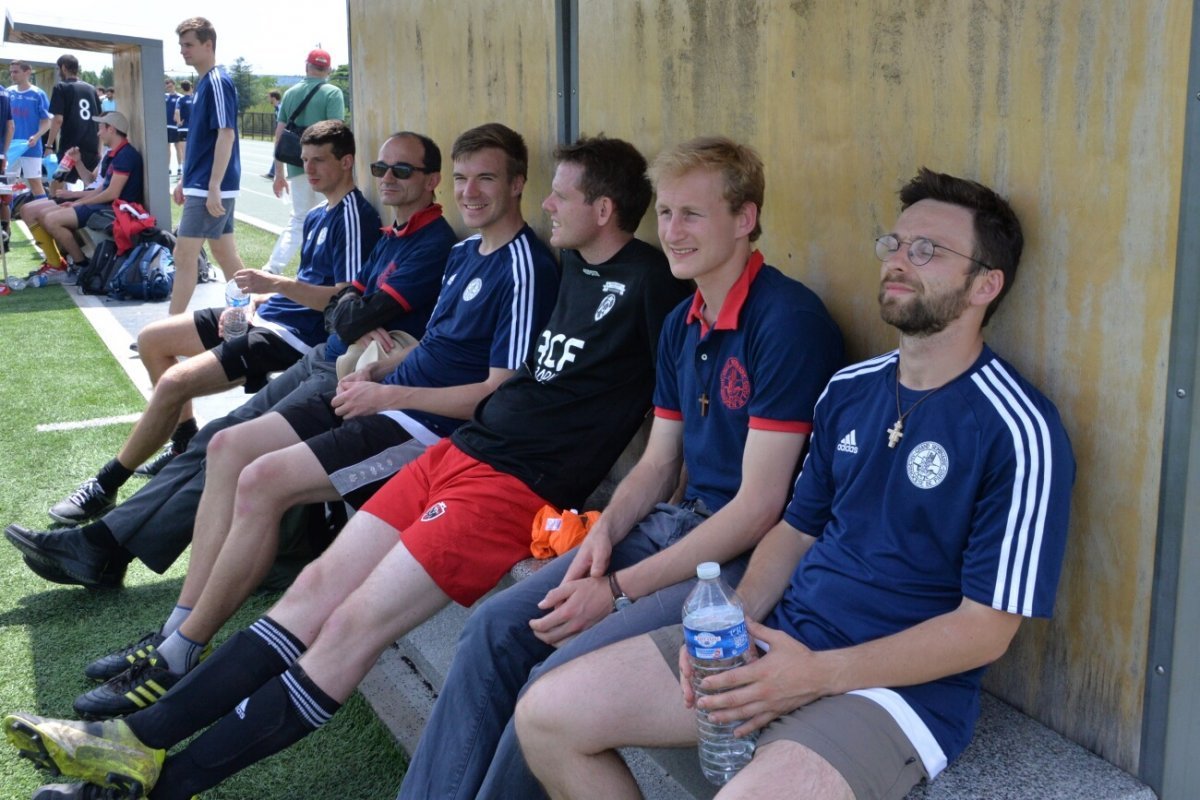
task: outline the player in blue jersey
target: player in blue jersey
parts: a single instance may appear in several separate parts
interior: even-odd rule
[[[783,520],[760,543],[738,589],[745,604],[750,635],[769,649],[750,664],[703,681],[710,695],[697,702],[718,722],[741,721],[736,733],[760,732],[755,757],[724,790],[738,797],[901,798],[918,782],[931,779],[968,744],[976,716],[982,671],[1005,652],[1023,617],[1050,615],[1063,559],[1074,465],[1070,444],[1054,406],[984,344],[982,327],[1014,280],[1023,242],[1020,224],[1006,201],[980,184],[923,169],[900,193],[902,212],[892,231],[876,240],[875,252],[883,261],[879,296],[882,318],[900,332],[900,349],[835,374],[817,406],[811,446]],[[630,797],[637,789],[615,746],[695,742],[695,698],[676,626],[620,643],[549,674],[531,688],[517,709],[517,731],[529,764],[553,796]]]
[[[509,720],[519,692],[536,665],[541,673],[606,644],[677,621],[698,560],[727,561],[726,574],[741,575],[743,556],[779,518],[812,422],[813,406],[828,379],[843,362],[841,333],[813,292],[769,266],[752,244],[759,236],[765,184],[761,161],[754,150],[724,138],[701,138],[661,153],[649,170],[656,187],[660,238],[675,276],[695,280],[698,291],[667,318],[659,342],[654,422],[646,452],[624,480],[580,547],[481,605],[467,622],[446,681],[401,788],[401,798],[523,796],[532,780],[523,767]],[[566,148],[548,201],[559,240],[571,242],[571,221],[585,205],[572,177],[580,169]],[[689,478],[681,502],[668,504],[676,489],[682,463]],[[633,601],[659,592],[653,602]]]
[[[191,542],[198,503],[205,484],[207,447],[216,432],[336,389],[334,363],[351,342],[367,344],[396,329],[419,339],[424,333],[440,287],[447,257],[457,237],[432,195],[441,178],[442,153],[434,141],[418,133],[400,132],[388,138],[378,152],[379,161],[372,165],[381,202],[394,213],[393,222],[373,248],[356,279],[332,298],[324,313],[330,336],[229,415],[207,423],[180,454],[154,459],[159,471],[145,486],[102,518],[85,526],[37,532],[15,524],[8,526],[15,541],[19,541],[31,569],[48,580],[91,587],[120,585],[127,564],[135,557],[157,572],[164,572]],[[378,170],[378,163],[414,167],[404,178],[404,170]],[[92,678],[110,676],[88,670]]]
[[[14,60],[9,64],[9,73],[14,84],[8,89],[12,117],[14,124],[13,141],[27,145],[15,164],[8,167],[9,172],[27,181],[33,199],[45,197],[45,189],[42,180],[43,136],[49,131],[52,121],[48,98],[41,88],[31,85],[32,67],[24,61]]]
[[[359,511],[325,554],[308,568],[270,614],[234,636],[153,707],[103,727],[20,718],[53,737],[86,737],[96,743],[98,756],[119,739],[132,745],[109,772],[132,774],[163,797],[184,797],[303,737],[336,711],[387,644],[451,600],[470,604],[529,550],[532,515],[547,500],[558,505],[580,502],[602,478],[646,415],[654,382],[653,343],[665,315],[683,293],[658,252],[632,238],[651,192],[638,166],[613,169],[626,180],[607,183],[605,196],[595,198],[596,228],[578,244],[596,263],[566,255],[558,304],[521,369],[477,408],[472,420],[402,470]],[[489,157],[455,159],[456,197],[468,223],[482,227],[516,202],[523,187],[524,159]],[[448,289],[468,304],[480,298],[485,286],[447,278]],[[216,721],[215,725],[157,768],[163,755],[147,749],[171,746]],[[69,773],[109,780],[80,763],[62,765]],[[488,254],[496,244],[486,237],[475,241]],[[627,162],[632,146],[611,149]]]
[[[178,314],[186,310],[198,279],[198,259],[204,240],[208,241],[214,257],[228,279],[243,268],[234,239],[234,208],[239,189],[241,165],[237,127],[238,101],[236,89],[228,74],[215,61],[216,32],[210,21],[201,17],[192,17],[176,28],[182,59],[199,74],[191,110],[188,141],[181,177],[173,192],[174,203],[183,206],[175,252],[176,275],[168,313]],[[169,119],[173,125],[173,108],[168,108]]]
[[[139,333],[139,352],[154,385],[154,394],[119,454],[48,513],[60,523],[75,524],[98,516],[113,507],[117,489],[169,438],[180,451],[196,431],[189,400],[243,384],[250,393],[263,388],[270,373],[286,369],[325,338],[321,310],[338,290],[358,276],[363,256],[380,236],[378,214],[354,184],[353,169],[355,148],[353,134],[343,122],[328,121],[309,128],[302,139],[302,151],[310,181],[328,200],[311,212],[306,222],[301,264],[296,279],[253,270],[240,270],[235,277],[239,286],[253,294],[248,332],[226,341],[222,334],[223,309],[198,309],[191,318],[180,314],[148,325]]]

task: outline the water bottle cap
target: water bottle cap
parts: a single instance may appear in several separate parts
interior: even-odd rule
[[[697,566],[696,573],[698,578],[702,580],[707,580],[714,579],[720,576],[721,572],[720,564],[716,562],[702,562]]]

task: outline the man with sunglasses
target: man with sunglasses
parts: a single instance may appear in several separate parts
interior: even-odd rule
[[[637,790],[615,747],[696,742],[696,705],[719,724],[736,723],[737,736],[760,732],[754,757],[722,792],[736,797],[785,796],[872,800],[903,798],[921,780],[931,780],[967,746],[978,713],[981,676],[987,665],[1003,655],[1024,617],[1050,615],[1063,559],[1074,465],[1070,444],[1054,405],[984,344],[983,327],[1014,279],[1024,241],[1019,221],[1005,200],[978,183],[924,169],[900,191],[902,211],[892,232],[877,239],[875,253],[883,261],[878,299],[882,318],[900,333],[899,349],[843,369],[833,377],[817,405],[810,449],[784,517],[759,543],[737,591],[745,604],[748,634],[765,651],[746,665],[702,680],[705,697],[697,699],[679,625],[618,643],[547,674],[530,688],[516,710],[516,728],[525,759],[553,797],[627,797]]]

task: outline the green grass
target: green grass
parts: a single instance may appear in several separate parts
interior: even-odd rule
[[[0,430],[0,524],[18,522],[41,529],[50,521],[44,511],[115,453],[131,427],[126,424],[59,433],[38,433],[40,423],[98,418],[139,412],[144,403],[62,287],[47,287],[0,296],[0,357],[4,364],[0,393],[4,418]],[[122,591],[96,592],[46,583],[29,572],[15,549],[3,541],[0,550],[0,684],[0,713],[20,710],[71,718],[73,697],[91,687],[80,672],[87,661],[158,626],[172,606],[186,568],[186,556],[162,577],[134,562]],[[308,800],[391,797],[403,773],[403,756],[363,700],[356,694],[330,724],[289,750],[251,768],[203,796],[207,799],[257,798]],[[0,800],[29,797],[35,788],[52,780],[15,756],[7,744],[0,744]],[[274,597],[254,597],[217,639],[245,626],[267,609]],[[270,247],[275,237],[240,225],[238,247]],[[9,273],[25,274],[29,250],[15,246]],[[139,486],[136,478],[121,493],[125,498]]]

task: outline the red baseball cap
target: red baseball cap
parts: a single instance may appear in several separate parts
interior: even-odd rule
[[[320,49],[314,49],[307,55],[306,63],[323,70],[329,69],[331,65],[331,56],[327,51]]]

